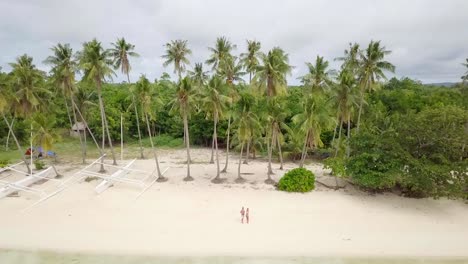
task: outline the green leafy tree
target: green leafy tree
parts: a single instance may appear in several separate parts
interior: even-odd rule
[[[37,146],[42,146],[45,153],[47,154],[48,150],[52,150],[54,143],[61,137],[55,128],[56,119],[52,117],[43,113],[36,113],[32,119],[32,126],[34,130],[33,139],[33,143]]]
[[[208,81],[209,75],[208,77],[208,72],[204,71],[202,63],[195,63],[195,65],[193,71],[189,71],[188,73],[190,77],[193,81],[194,85],[198,86],[199,87],[203,87]]]
[[[260,54],[261,64],[257,68],[256,73],[254,77],[253,82],[257,88],[261,91],[261,94],[265,93],[269,97],[275,96],[286,92],[287,84],[287,75],[291,73],[292,68],[289,64],[289,60],[288,56],[280,47],[275,47],[266,54]]]
[[[332,129],[335,123],[333,116],[326,102],[322,97],[317,97],[309,96],[304,99],[303,106],[303,112],[294,116],[293,120],[300,128],[303,133],[304,137],[303,149],[302,152],[300,165],[301,169],[304,165],[304,162],[307,155],[307,149],[309,148],[314,149],[323,146],[323,143],[321,139],[321,133],[325,130]]]
[[[79,66],[83,73],[83,79],[95,83],[97,91],[102,125],[102,148],[104,151],[106,132],[109,145],[112,153],[113,163],[115,166],[117,163],[107,120],[104,103],[102,96],[102,85],[106,78],[110,78],[115,74],[112,68],[112,59],[109,51],[104,49],[101,44],[95,38],[91,41],[83,43],[83,50],[78,53],[79,62]],[[104,170],[103,165],[100,171]]]

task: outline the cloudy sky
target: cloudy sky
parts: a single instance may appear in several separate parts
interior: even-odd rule
[[[205,61],[209,53],[206,47],[213,46],[216,37],[225,36],[237,45],[236,54],[244,52],[246,39],[255,39],[261,42],[263,52],[275,46],[281,46],[290,56],[290,63],[295,66],[289,81],[293,84],[297,83],[297,77],[305,73],[305,61],[313,61],[318,54],[331,61],[332,67],[339,67],[333,59],[342,55],[349,42],[356,42],[366,46],[370,40],[380,40],[392,53],[388,58],[396,67],[396,77],[406,76],[426,82],[459,81],[465,70],[461,65],[468,56],[468,1],[464,0],[351,0],[318,1],[296,0],[285,1],[273,0],[192,0],[111,0],[107,1],[87,0],[0,0],[0,7],[0,66],[5,70],[9,70],[8,63],[14,61],[17,56],[26,53],[33,57],[36,64],[42,70],[49,70],[42,62],[50,53],[50,47],[58,43],[70,43],[75,50],[80,49],[83,42],[96,38],[107,47],[119,37],[124,37],[136,46],[136,51],[142,56],[131,61],[133,68],[130,78],[135,81],[140,74],[145,74],[152,80],[166,71],[172,73],[172,68],[163,68],[161,57],[164,51],[164,44],[173,39],[187,39],[193,54],[190,59],[192,63]],[[122,81],[120,74],[113,81]]]

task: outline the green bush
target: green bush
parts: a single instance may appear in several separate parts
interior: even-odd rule
[[[45,168],[46,166],[44,162],[40,160],[36,160],[35,162],[34,160],[34,163],[36,170],[41,170]]]
[[[312,191],[315,187],[315,175],[310,171],[306,169],[302,168],[296,168],[286,173],[280,180],[278,184],[278,189],[283,191],[292,192],[303,192],[301,193]]]
[[[3,159],[1,160],[0,161],[0,168],[4,168],[4,167],[8,166],[9,162],[9,160]]]

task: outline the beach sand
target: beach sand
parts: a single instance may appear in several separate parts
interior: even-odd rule
[[[8,197],[0,200],[0,248],[20,250],[46,250],[62,252],[82,252],[104,254],[175,256],[303,256],[384,257],[432,256],[443,257],[468,257],[468,205],[461,201],[405,198],[392,194],[371,195],[357,190],[349,185],[337,191],[318,186],[317,190],[306,194],[284,193],[262,182],[266,179],[267,163],[263,160],[255,160],[241,167],[246,183],[236,184],[238,156],[231,156],[228,173],[221,175],[228,180],[220,185],[209,182],[215,176],[216,164],[209,164],[210,149],[193,149],[191,171],[195,181],[186,183],[182,179],[186,176],[185,150],[159,150],[161,169],[170,167],[165,176],[169,178],[168,182],[155,184],[136,201],[141,188],[126,184],[117,184],[100,195],[94,193],[94,188],[100,181],[78,182],[56,196],[26,211],[21,211],[40,199],[33,195],[21,192],[19,197]],[[335,181],[319,162],[307,165],[321,181],[333,185]],[[57,167],[66,180],[82,166],[68,164]],[[146,171],[154,171],[154,159],[136,160],[134,167]],[[286,163],[284,171],[278,170],[279,165],[275,160],[273,177],[276,181],[287,171],[298,166],[293,163]],[[251,224],[241,224],[239,212],[242,206],[250,208]],[[56,183],[48,182],[36,187],[53,190]],[[224,152],[220,156],[221,169],[224,164]]]

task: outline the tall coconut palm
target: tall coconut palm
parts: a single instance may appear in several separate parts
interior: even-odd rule
[[[110,49],[110,53],[113,60],[114,68],[116,70],[120,68],[121,72],[127,76],[127,80],[129,85],[131,84],[130,80],[129,75],[131,68],[130,62],[129,61],[129,57],[139,57],[139,54],[133,51],[136,46],[128,42],[123,38],[118,38],[116,42],[112,44],[113,48]],[[140,158],[144,160],[144,155],[142,142],[138,110],[135,100],[135,97],[132,93],[132,102],[134,106],[135,115],[137,123],[137,128],[139,140],[140,154]]]
[[[237,128],[236,135],[241,147],[239,158],[238,169],[238,176],[235,182],[241,183],[246,180],[241,176],[241,167],[244,147],[245,143],[251,139],[255,132],[259,130],[261,126],[260,125],[259,120],[257,116],[254,112],[254,107],[256,103],[255,97],[248,91],[244,91],[240,93],[238,102],[236,104],[234,113],[235,125]]]
[[[285,122],[286,117],[290,114],[285,104],[285,98],[279,97],[275,97],[268,101],[268,110],[267,115],[268,123],[271,124],[271,140],[270,147],[268,155],[269,165],[269,171],[272,171],[271,167],[271,163],[272,153],[273,149],[277,147],[278,149],[280,161],[280,170],[283,170],[283,161],[282,150],[281,145],[284,140],[283,135],[281,129],[286,125]]]
[[[232,56],[231,52],[235,49],[236,49],[236,45],[234,45],[225,37],[218,37],[215,44],[215,47],[210,47],[208,48],[211,53],[210,58],[205,63],[212,66],[212,70],[217,70],[222,62],[223,61],[228,58]]]
[[[184,140],[186,145],[187,157],[187,175],[184,179],[184,181],[192,181],[193,179],[190,174],[190,164],[191,160],[190,155],[190,143],[189,136],[188,121],[193,105],[194,98],[195,94],[195,90],[189,77],[185,77],[178,82],[176,88],[176,97],[171,102],[172,106],[171,111],[172,112],[178,111],[183,119],[184,129]]]
[[[289,64],[289,60],[288,56],[280,47],[275,47],[266,54],[260,54],[261,64],[257,68],[256,73],[254,77],[253,82],[259,89],[262,94],[266,94],[269,98],[286,92],[287,84],[287,75],[291,73],[292,68]]]
[[[347,68],[344,68],[340,73],[338,77],[338,83],[334,85],[332,89],[330,98],[333,104],[334,109],[336,110],[337,122],[339,128],[338,137],[338,142],[335,151],[335,156],[337,156],[340,144],[341,144],[341,138],[343,123],[346,122],[347,126],[347,135],[348,145],[346,149],[346,155],[349,156],[350,152],[349,144],[351,125],[351,118],[354,112],[358,105],[358,99],[359,101],[357,83],[353,73]],[[335,138],[335,134],[333,140],[333,142]],[[336,134],[336,127],[335,132]]]
[[[77,85],[76,93],[75,91],[73,98],[75,105],[75,109],[78,114],[77,116],[78,120],[84,124],[85,130],[83,134],[84,147],[85,157],[87,154],[87,131],[91,135],[94,142],[97,148],[97,149],[101,150],[101,157],[103,153],[92,132],[88,126],[86,121],[87,115],[87,111],[90,106],[99,106],[93,102],[92,98],[95,96],[95,91],[89,90],[85,87],[81,85]]]
[[[97,90],[98,97],[101,116],[103,134],[102,135],[102,150],[105,146],[105,138],[107,134],[108,143],[112,152],[113,164],[117,164],[112,142],[107,121],[105,110],[104,102],[102,98],[102,84],[106,78],[110,78],[115,74],[112,68],[112,59],[108,50],[104,50],[100,42],[94,39],[92,41],[83,43],[83,50],[78,53],[79,65],[80,69],[83,71],[83,77],[84,79],[95,83]],[[103,171],[103,167],[101,167],[101,171]]]
[[[300,78],[305,87],[309,89],[309,93],[314,94],[321,94],[325,92],[331,86],[332,82],[332,77],[335,72],[328,69],[330,63],[322,58],[324,57],[317,56],[314,64],[307,62],[306,64],[308,68],[308,73]]]
[[[74,59],[73,55],[73,51],[69,44],[63,44],[59,43],[50,49],[55,53],[51,56],[47,57],[44,63],[48,64],[52,66],[51,72],[52,78],[60,93],[64,98],[66,108],[68,113],[70,113],[68,102],[70,100],[72,108],[73,120],[74,124],[77,124],[76,106],[73,95],[76,91],[75,82],[75,74],[77,71],[77,63]],[[78,131],[82,153],[82,159],[83,165],[86,161],[86,148],[81,131]]]
[[[240,55],[242,64],[245,68],[249,74],[249,84],[251,83],[253,75],[254,75],[259,64],[259,57],[260,53],[261,45],[259,41],[251,40],[247,40],[247,52]]]
[[[380,41],[371,41],[366,49],[360,56],[361,66],[360,64],[359,71],[360,99],[359,110],[357,124],[357,129],[359,132],[360,121],[361,117],[365,94],[367,91],[371,91],[375,90],[379,87],[378,82],[382,79],[387,79],[383,71],[388,71],[393,73],[395,70],[395,66],[389,62],[385,60],[385,56],[390,54],[391,52],[384,47],[380,45]]]
[[[162,64],[166,67],[171,64],[175,65],[174,66],[174,73],[176,73],[180,81],[182,73],[184,73],[186,66],[190,63],[187,56],[192,54],[192,51],[188,47],[187,40],[174,40],[169,43],[166,43],[166,53],[161,57],[165,59],[165,62]]]
[[[195,65],[193,71],[188,71],[188,73],[193,82],[193,84],[199,87],[201,87],[205,85],[208,81],[209,75],[208,77],[208,72],[204,71],[202,63],[195,63]]]
[[[333,128],[335,121],[326,101],[321,97],[312,96],[308,95],[304,100],[303,105],[303,112],[298,114],[293,117],[293,122],[298,125],[304,136],[304,141],[302,153],[301,158],[300,167],[303,167],[307,153],[308,148],[312,148],[311,149],[323,146],[320,136],[322,131]]]
[[[223,59],[219,61],[218,65],[217,74],[225,79],[228,86],[228,94],[230,98],[230,104],[229,108],[232,108],[232,105],[235,100],[237,96],[237,91],[234,85],[234,82],[241,82],[244,80],[240,77],[245,74],[242,71],[242,65],[237,61],[237,57],[229,55],[224,57]],[[229,160],[230,139],[231,129],[231,115],[229,112],[228,117],[228,128],[226,132],[227,136],[226,147],[226,160],[225,165],[222,171],[223,173],[227,172]]]
[[[147,126],[148,133],[157,169],[158,176],[157,181],[162,182],[168,180],[162,174],[160,169],[159,164],[158,158],[156,150],[154,146],[152,133],[150,127],[150,118],[153,118],[153,114],[152,105],[156,102],[160,102],[159,98],[155,98],[155,94],[154,90],[149,81],[143,74],[135,85],[133,93],[137,95],[138,101],[141,107],[141,111]]]
[[[218,149],[217,132],[217,125],[221,116],[223,116],[230,101],[229,97],[224,94],[226,89],[224,80],[217,76],[211,78],[208,84],[203,90],[201,97],[201,106],[206,112],[209,118],[213,120],[214,127],[213,132],[213,139],[215,152],[216,156],[217,172],[216,177],[211,181],[214,183],[220,183],[224,181],[220,177],[220,170]]]
[[[349,49],[348,49],[344,51],[344,55],[345,56],[336,58],[335,60],[339,61],[343,61],[343,63],[341,66],[341,70],[346,69],[356,75],[358,72],[360,64],[360,57],[362,52],[360,49],[360,45],[356,43],[349,43]]]
[[[10,64],[12,70],[10,76],[10,83],[12,90],[10,95],[11,109],[15,116],[19,116],[25,118],[30,118],[33,113],[44,108],[47,104],[45,103],[46,99],[44,96],[50,93],[47,89],[44,88],[44,73],[38,70],[33,63],[33,58],[25,54],[17,58],[16,62]],[[18,141],[13,132],[13,128],[8,122],[8,121],[4,115],[4,121],[7,123],[19,150],[22,151]],[[30,171],[28,164],[28,171]]]

